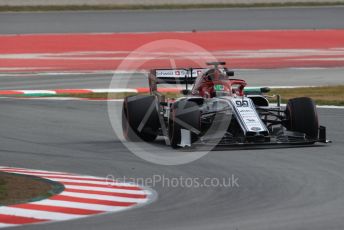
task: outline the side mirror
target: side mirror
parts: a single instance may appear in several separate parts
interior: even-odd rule
[[[186,96],[187,95],[191,94],[191,90],[188,90],[184,89],[186,90],[181,90],[181,93]]]
[[[263,87],[259,90],[261,90],[261,93],[267,93],[271,91],[272,90],[268,87]]]
[[[230,76],[234,76],[234,71],[231,71],[227,70],[226,73],[226,75],[232,77]]]

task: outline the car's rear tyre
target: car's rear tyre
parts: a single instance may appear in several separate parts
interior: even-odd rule
[[[319,126],[318,117],[317,113],[316,106],[313,100],[307,97],[299,97],[301,98],[296,98],[288,100],[287,107],[285,113],[286,113],[287,123],[286,128],[291,131],[295,131],[305,133],[308,138],[314,140],[318,139],[319,130]]]
[[[130,96],[125,98],[123,103],[122,116],[122,124],[123,134],[126,140],[131,141],[142,141],[151,142],[155,140],[158,135],[159,126],[160,126],[158,115],[156,108],[156,100],[154,96],[136,95],[138,96]]]
[[[169,137],[171,144],[171,148],[179,148],[181,140],[181,129],[191,130],[191,144],[198,140],[198,135],[200,131],[200,115],[201,115],[200,111],[199,106],[196,102],[185,100],[179,101],[173,104],[171,109],[169,123]]]

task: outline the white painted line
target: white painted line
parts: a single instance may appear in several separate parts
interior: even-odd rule
[[[84,198],[91,199],[103,200],[121,202],[127,202],[140,203],[147,202],[147,199],[145,198],[130,198],[122,197],[111,195],[112,196],[106,195],[100,195],[83,193],[73,192],[62,192],[60,195],[72,197]]]
[[[98,185],[108,186],[110,187],[112,186],[112,184],[110,185],[104,178],[104,181],[100,181],[84,180],[71,179],[57,178],[52,177],[48,179],[56,181],[63,183],[65,182],[80,183],[84,183]],[[140,188],[136,185],[125,183],[114,183],[113,185],[116,186],[122,186],[136,188]],[[130,190],[129,188],[128,190]]]
[[[112,88],[108,89],[88,89],[91,90],[95,93],[137,93],[137,90],[136,89],[126,88],[115,88],[111,89]]]
[[[59,207],[76,208],[89,210],[100,211],[109,212],[120,211],[126,209],[127,209],[127,207],[111,206],[96,204],[91,204],[83,203],[68,201],[51,200],[47,199],[47,200],[40,201],[32,203],[35,204],[46,205]]]
[[[330,109],[344,109],[344,106],[340,106],[328,105],[316,105],[317,108]],[[276,103],[272,103],[269,105],[273,106],[277,106],[277,105]],[[282,107],[286,107],[286,104],[281,104]]]
[[[69,185],[65,185],[66,188],[69,189],[76,189],[88,191],[93,191],[108,192],[119,193],[130,194],[145,195],[149,195],[152,193],[148,190],[126,190],[114,188],[109,187],[109,188],[94,187],[86,186]]]
[[[18,90],[25,93],[23,94],[54,94],[52,95],[56,94],[56,92],[52,90]]]
[[[304,85],[289,86],[291,85],[288,86],[284,85],[280,86],[282,85],[278,86],[278,85],[276,86],[257,86],[260,87],[267,87],[273,89],[287,89],[302,88],[306,88],[319,87],[321,86],[316,86],[310,85],[312,86]],[[256,87],[245,87],[248,88],[258,88]]]
[[[340,106],[328,105],[317,105],[317,108],[321,108],[334,109],[344,109],[344,106]]]

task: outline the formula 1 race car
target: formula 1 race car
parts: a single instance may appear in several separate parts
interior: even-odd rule
[[[212,68],[166,69],[157,69],[151,70],[148,77],[150,90],[150,95],[137,95],[126,97],[123,104],[122,117],[122,125],[124,136],[128,141],[138,141],[153,142],[159,136],[164,137],[166,144],[174,148],[178,148],[205,145],[223,146],[264,145],[283,145],[302,144],[309,145],[318,142],[327,143],[325,127],[319,125],[316,106],[312,99],[305,97],[290,99],[284,110],[280,103],[280,98],[277,94],[277,103],[274,107],[270,105],[269,96],[264,95],[271,90],[266,87],[261,88],[257,87],[247,88],[245,80],[233,79],[234,72],[225,67],[225,62],[213,62],[208,64]],[[185,89],[181,91],[182,96],[176,99],[168,98],[159,92],[158,84],[185,84]],[[192,90],[188,89],[189,84],[193,84]]]

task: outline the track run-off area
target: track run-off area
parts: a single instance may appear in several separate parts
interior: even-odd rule
[[[302,67],[344,67],[344,30],[280,30],[274,31],[266,30],[264,31],[219,31],[197,32],[171,32],[90,34],[10,35],[0,36],[1,51],[0,56],[0,70],[10,72],[89,71],[141,70],[145,69],[170,67],[172,65],[176,67],[192,66],[205,60],[211,60],[215,59],[228,62],[231,67],[244,69]],[[198,47],[192,50],[192,44]]]

